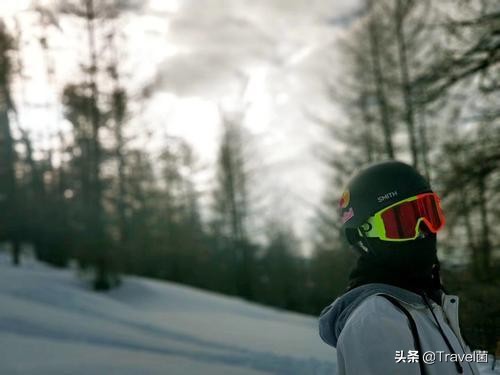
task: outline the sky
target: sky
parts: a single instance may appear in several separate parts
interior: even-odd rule
[[[128,9],[120,21],[127,43],[121,56],[126,62],[126,74],[137,87],[148,85],[153,94],[134,117],[135,127],[147,130],[148,138],[141,141],[153,152],[160,149],[167,134],[186,138],[193,147],[203,168],[200,177],[202,189],[210,190],[220,134],[220,109],[232,116],[240,116],[249,135],[248,152],[251,158],[252,182],[256,195],[267,196],[262,203],[262,214],[278,218],[286,217],[301,239],[308,238],[315,206],[319,203],[327,182],[325,168],[315,152],[325,139],[323,131],[306,113],[310,112],[323,117],[336,119],[342,116],[335,104],[327,101],[325,93],[325,78],[342,70],[342,61],[336,54],[335,41],[357,14],[361,0],[153,0],[147,1],[127,0]],[[48,82],[44,57],[33,37],[39,32],[34,26],[38,17],[27,10],[33,3],[28,0],[1,0],[0,13],[7,18],[17,17],[25,42],[24,54],[26,78],[22,86],[17,89],[21,125],[32,133],[42,147],[48,147],[58,129],[71,129],[63,118],[59,102],[60,88],[78,72],[78,46],[83,37],[69,18],[59,18],[56,27],[50,27],[51,62],[56,70],[52,82]],[[256,210],[256,225],[266,225],[260,211]],[[54,1],[44,0],[37,3],[51,7]]]

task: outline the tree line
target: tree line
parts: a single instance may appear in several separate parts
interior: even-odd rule
[[[145,134],[147,129],[131,130],[131,121],[138,107],[152,95],[150,82],[137,89],[130,84],[123,63],[124,36],[120,31],[120,14],[129,5],[117,1],[69,0],[58,2],[55,10],[36,6],[31,11],[39,17],[37,41],[43,52],[47,83],[56,89],[55,78],[57,71],[52,60],[51,34],[61,32],[58,18],[70,18],[80,33],[83,54],[78,55],[80,71],[60,89],[59,95],[63,118],[71,127],[69,131],[56,133],[50,148],[37,147],[31,130],[24,128],[14,98],[16,87],[25,83],[26,69],[22,51],[22,30],[5,22],[0,23],[0,77],[1,81],[0,136],[0,241],[10,249],[14,266],[20,264],[23,245],[31,244],[36,258],[59,267],[67,267],[73,262],[95,290],[105,291],[120,284],[122,274],[136,274],[184,283],[300,311],[301,303],[294,290],[299,288],[303,262],[293,231],[286,225],[269,219],[259,242],[249,223],[252,209],[251,179],[245,145],[249,138],[241,115],[220,109],[222,130],[213,182],[208,195],[210,207],[202,207],[202,194],[194,179],[199,166],[195,152],[186,140],[166,134],[160,153],[155,154],[133,139]]]

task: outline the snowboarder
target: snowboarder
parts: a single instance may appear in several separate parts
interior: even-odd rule
[[[479,374],[474,361],[479,353],[472,353],[461,336],[458,319],[458,297],[444,292],[439,275],[439,262],[436,252],[436,233],[443,227],[445,220],[437,194],[433,192],[428,182],[412,167],[399,161],[386,161],[369,165],[357,173],[350,181],[339,202],[339,210],[343,234],[352,247],[360,254],[356,265],[350,276],[347,291],[322,311],[319,320],[319,332],[323,341],[337,349],[337,363],[338,375],[384,375],[393,374],[416,375]]]

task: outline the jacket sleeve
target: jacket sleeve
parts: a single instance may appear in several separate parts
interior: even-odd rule
[[[371,296],[354,311],[340,334],[337,345],[338,375],[354,375],[358,374],[371,375],[393,374],[398,375],[420,375],[420,369],[419,364],[408,360],[397,363],[396,358],[396,351],[402,351],[405,358],[410,350],[416,350],[408,321],[405,315],[394,307],[390,302],[379,296]]]

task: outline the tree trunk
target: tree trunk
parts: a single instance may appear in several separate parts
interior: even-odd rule
[[[407,57],[407,48],[404,33],[404,19],[405,15],[401,4],[401,0],[396,0],[395,13],[396,34],[398,54],[401,78],[401,84],[404,101],[404,115],[408,133],[413,166],[418,169],[418,152],[417,141],[415,133],[413,100],[412,95],[412,89],[410,81],[410,75]]]
[[[427,136],[427,127],[425,109],[421,107],[420,111],[418,131],[419,133],[421,148],[420,146],[420,151],[423,167],[423,171],[426,178],[431,184],[431,178],[429,157],[428,152],[429,154],[429,146]]]
[[[491,270],[491,252],[490,231],[487,215],[486,190],[485,182],[487,176],[481,173],[478,177],[479,205],[480,214],[481,218],[481,230],[480,253],[480,264],[481,274],[482,278],[486,280],[490,276]]]
[[[380,52],[380,44],[378,30],[372,15],[370,22],[368,31],[370,40],[370,52],[372,63],[372,70],[373,72],[377,98],[379,105],[380,119],[384,137],[385,149],[388,158],[394,159],[395,154],[392,139],[392,125],[384,87],[384,79],[382,71]]]
[[[475,239],[474,232],[470,217],[470,205],[466,195],[461,201],[461,215],[463,215],[467,238],[467,243],[469,250],[473,274],[478,278],[481,272],[479,264],[478,249]]]
[[[101,125],[101,118],[99,108],[99,91],[97,81],[97,75],[98,71],[96,41],[95,28],[95,9],[93,0],[85,0],[88,43],[88,48],[90,64],[88,71],[88,82],[90,89],[90,99],[89,104],[91,127],[91,136],[89,142],[89,200],[88,202],[90,211],[87,224],[87,230],[89,234],[94,240],[88,245],[94,248],[89,250],[94,252],[93,260],[97,263],[97,278],[94,283],[104,288],[110,284],[106,281],[109,278],[108,273],[110,270],[110,261],[108,245],[105,239],[105,233],[102,203],[102,190],[100,174],[101,160],[101,149],[99,136]]]
[[[13,241],[12,239],[12,263],[14,266],[18,266],[20,265],[21,245],[19,240],[18,239],[14,239]]]
[[[3,212],[0,218],[0,238],[6,239],[12,241],[13,247],[12,253],[13,257],[13,262],[16,266],[20,262],[19,255],[19,251],[20,247],[19,243],[20,225],[17,184],[15,174],[15,155],[14,142],[11,131],[9,118],[10,102],[10,95],[7,84],[8,79],[2,65],[2,72],[0,79],[3,86],[0,90],[0,208]]]
[[[374,161],[373,142],[373,136],[371,127],[372,120],[370,116],[367,101],[367,94],[362,94],[360,101],[361,110],[363,118],[364,126],[364,143],[366,155],[366,161],[370,163]]]

